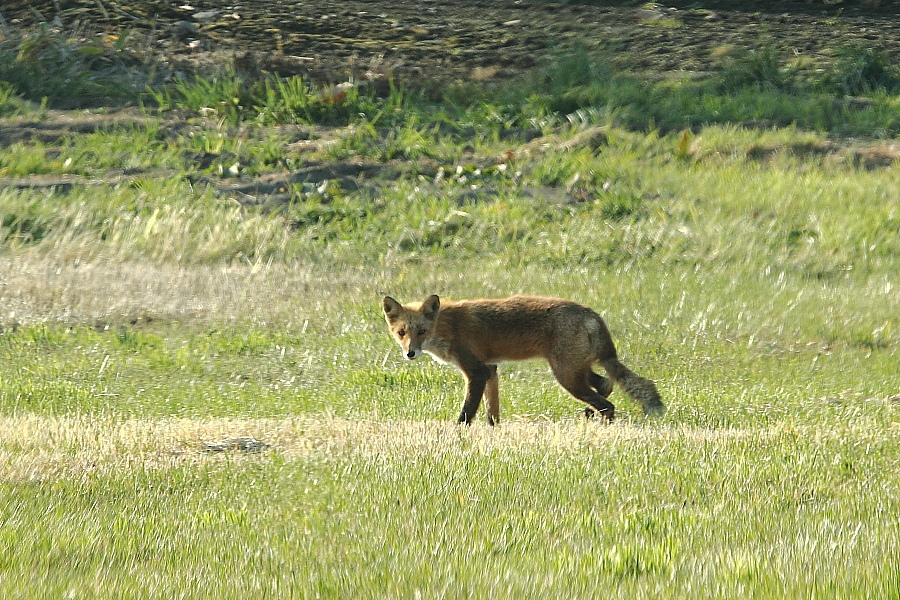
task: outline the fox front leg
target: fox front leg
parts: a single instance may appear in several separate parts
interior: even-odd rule
[[[477,412],[489,380],[493,377],[496,377],[496,365],[487,365],[474,358],[460,366],[465,376],[467,385],[467,392],[460,415],[457,423],[469,425]]]

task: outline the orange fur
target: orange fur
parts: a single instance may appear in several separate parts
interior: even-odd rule
[[[606,399],[612,390],[612,382],[592,371],[591,366],[599,361],[613,381],[620,384],[627,393],[640,402],[647,413],[660,413],[665,409],[653,382],[638,376],[618,361],[614,345],[603,319],[588,307],[560,298],[521,296],[498,299],[465,300],[456,302],[442,301],[435,294],[421,303],[403,305],[390,297],[384,297],[383,309],[390,331],[408,359],[415,359],[425,351],[440,361],[455,364],[466,377],[467,393],[458,422],[470,424],[485,394],[487,398],[487,419],[490,424],[499,422],[499,398],[497,362],[541,358],[546,359],[560,384],[575,397],[587,404],[586,413],[592,416],[596,411],[609,421],[614,418],[614,406]]]

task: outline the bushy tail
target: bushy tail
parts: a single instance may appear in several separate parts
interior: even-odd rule
[[[649,415],[662,415],[666,410],[653,381],[639,376],[624,365],[614,356],[600,360],[600,364],[604,367],[613,382],[619,384],[626,393],[642,405],[644,412]]]

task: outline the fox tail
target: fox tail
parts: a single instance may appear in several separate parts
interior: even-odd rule
[[[649,415],[663,415],[666,409],[660,398],[658,391],[654,382],[638,375],[621,363],[616,356],[610,356],[599,361],[613,382],[621,386],[624,391],[635,400],[641,404],[645,413]]]

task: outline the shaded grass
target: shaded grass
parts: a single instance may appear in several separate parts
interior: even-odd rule
[[[0,40],[0,80],[15,89],[17,94],[29,100],[46,102],[50,99],[56,104],[90,103],[91,99],[132,99],[147,86],[156,82],[156,58],[147,48],[148,41],[139,33],[127,29],[119,35],[107,33],[92,35],[78,27],[64,32],[46,22],[32,29],[5,29]]]

